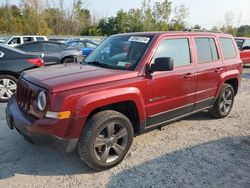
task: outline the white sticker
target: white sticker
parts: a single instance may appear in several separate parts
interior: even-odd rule
[[[135,36],[131,36],[128,41],[131,42],[138,42],[147,44],[149,42],[150,38],[146,37]]]

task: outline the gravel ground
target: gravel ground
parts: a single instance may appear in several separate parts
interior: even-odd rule
[[[195,187],[250,187],[250,91],[250,67],[245,68],[241,87],[240,91],[235,100],[234,108],[228,117],[223,119],[217,120],[210,117],[207,113],[203,112],[164,127],[161,131],[156,130],[146,134],[136,137],[130,152],[127,157],[122,163],[111,170],[97,173],[91,170],[80,161],[76,153],[66,154],[61,154],[49,149],[33,146],[28,143],[15,131],[10,131],[6,124],[4,111],[6,104],[0,104],[0,188],[15,187],[83,187]]]

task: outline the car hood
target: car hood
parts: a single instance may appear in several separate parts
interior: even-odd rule
[[[45,67],[30,70],[23,73],[22,77],[26,80],[49,90],[50,93],[54,93],[67,90],[75,89],[87,86],[115,81],[125,79],[132,78],[138,76],[138,72],[134,71],[130,71],[118,70],[109,69],[93,66],[77,64],[64,64]]]

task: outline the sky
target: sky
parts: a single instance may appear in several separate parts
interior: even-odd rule
[[[169,0],[175,5],[185,4],[189,11],[189,17],[187,21],[190,27],[196,24],[198,24],[203,27],[209,29],[215,26],[222,25],[225,21],[224,15],[228,12],[232,12],[234,15],[234,25],[236,26],[250,24],[250,0]],[[131,8],[139,8],[141,5],[141,0],[86,0],[85,8],[89,9],[98,17],[111,16],[115,15],[117,11],[121,9],[125,10],[129,10]],[[13,3],[18,4],[19,0],[0,0],[1,3],[8,1],[10,4]],[[72,5],[72,0],[64,0],[66,8]],[[164,0],[151,0],[152,4],[163,1]]]

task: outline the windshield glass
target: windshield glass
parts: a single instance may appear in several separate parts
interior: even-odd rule
[[[244,41],[243,39],[236,39],[236,42],[239,49],[241,49],[243,45]]]
[[[99,66],[107,68],[115,69],[128,70],[134,70],[140,61],[149,45],[152,39],[152,36],[138,36],[128,35],[125,35],[121,36],[112,36],[103,41],[96,49],[96,50],[89,55],[86,59],[86,63],[90,65]]]

